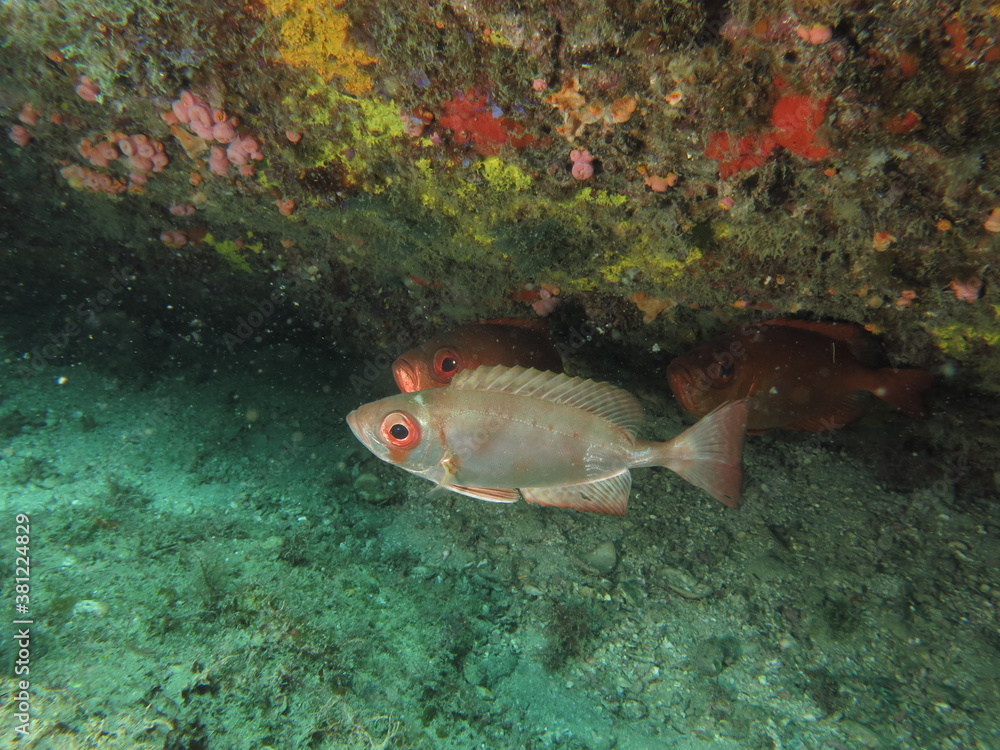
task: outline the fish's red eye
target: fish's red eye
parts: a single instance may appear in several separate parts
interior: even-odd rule
[[[412,416],[404,412],[392,412],[383,419],[381,426],[381,434],[386,443],[393,447],[406,449],[417,445],[421,438],[421,432],[419,424]]]
[[[437,351],[434,357],[433,364],[433,371],[434,375],[437,379],[447,383],[457,374],[463,369],[463,362],[461,356],[454,350],[449,348],[445,348]]]

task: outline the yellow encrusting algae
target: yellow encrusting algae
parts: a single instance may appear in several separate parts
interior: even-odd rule
[[[347,93],[360,94],[370,91],[373,81],[359,66],[375,64],[378,60],[355,46],[348,37],[349,21],[347,14],[336,10],[343,5],[344,0],[314,3],[303,0],[262,0],[273,16],[281,19],[281,59],[291,65],[312,69],[327,82],[339,76]]]

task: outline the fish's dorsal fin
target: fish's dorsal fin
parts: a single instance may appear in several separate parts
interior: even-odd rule
[[[853,323],[847,323],[814,321],[795,319],[773,319],[760,322],[758,326],[779,326],[809,331],[846,344],[851,352],[858,361],[869,367],[881,366],[885,360],[885,355],[877,339],[860,325]]]
[[[473,322],[468,325],[493,326],[504,326],[520,328],[536,332],[541,334],[550,335],[550,328],[548,322],[543,318],[498,318]]]
[[[577,407],[601,417],[624,429],[634,437],[643,415],[642,406],[632,394],[609,384],[572,377],[562,374],[521,367],[498,366],[482,367],[464,371],[456,376],[449,387],[462,390],[497,391]]]

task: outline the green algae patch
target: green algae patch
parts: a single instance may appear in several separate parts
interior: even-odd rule
[[[399,115],[399,106],[392,100],[386,101],[374,98],[357,100],[362,116],[361,120],[355,123],[357,139],[368,144],[373,145],[385,138],[403,137],[403,122]]]
[[[252,268],[242,253],[239,245],[233,240],[228,240],[220,241],[216,240],[212,234],[207,234],[204,239],[205,243],[209,245],[232,266],[235,268],[248,273],[252,273]],[[260,252],[263,246],[260,242],[253,245],[247,245],[246,248],[256,252]]]
[[[283,105],[290,114],[290,118],[304,133],[302,146],[295,151],[287,150],[286,156],[300,172],[316,168],[328,168],[342,175],[345,190],[362,189],[372,194],[380,194],[397,181],[395,165],[399,163],[398,147],[404,134],[399,105],[395,101],[374,97],[358,97],[347,95],[317,81],[314,85],[307,85],[300,94],[290,95],[283,100]]]
[[[995,347],[1000,343],[1000,331],[994,327],[988,328],[977,328],[971,325],[960,323],[949,323],[929,329],[944,354],[957,359],[962,359],[982,346]]]
[[[641,242],[626,253],[600,269],[600,274],[607,282],[618,282],[633,269],[638,269],[650,283],[660,283],[678,278],[693,265],[703,258],[702,252],[697,248],[691,248],[685,258],[678,258],[655,247],[650,247],[648,242]]]
[[[626,203],[628,199],[626,195],[609,192],[605,190],[596,190],[588,187],[581,189],[573,199],[578,202],[589,203],[596,205],[610,207],[618,207]]]
[[[306,125],[334,127],[338,132],[339,138],[335,148],[340,153],[363,144],[373,148],[388,139],[404,136],[403,123],[399,115],[399,106],[392,100],[387,101],[376,97],[360,98],[343,94],[324,84],[306,87],[305,96],[300,100],[292,96],[285,98],[284,105],[291,111],[296,112],[301,123]]]
[[[514,164],[503,162],[499,157],[489,157],[478,166],[484,178],[491,187],[500,191],[523,191],[529,189],[533,183],[533,179]]]
[[[976,372],[984,389],[1000,393],[1000,328],[995,321],[1000,315],[1000,306],[990,305],[962,311],[961,317],[975,319],[947,322],[936,325],[928,325],[927,329],[933,337],[936,344],[944,355],[959,361]]]

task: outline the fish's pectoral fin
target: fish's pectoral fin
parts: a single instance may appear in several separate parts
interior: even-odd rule
[[[494,488],[480,488],[451,484],[441,484],[439,488],[485,501],[508,503],[516,502],[520,496],[516,489]]]
[[[438,464],[442,470],[441,478],[437,483],[432,493],[442,490],[446,490],[471,497],[491,502],[502,502],[507,503],[516,502],[520,496],[516,489],[470,487],[454,483],[454,478],[457,474],[459,467],[459,459],[453,455],[447,453]]]
[[[521,488],[521,494],[527,502],[558,507],[570,508],[581,511],[614,515],[622,515],[626,513],[631,484],[631,473],[626,470],[611,477],[587,483],[554,487],[532,488]]]
[[[438,496],[448,492],[451,490],[451,486],[444,484],[436,484],[433,488],[428,491],[427,496],[432,497]]]
[[[459,468],[459,463],[456,457],[448,453],[441,460],[438,465],[443,469],[442,478],[438,484],[448,485],[457,473]]]

